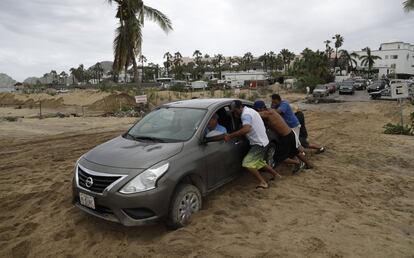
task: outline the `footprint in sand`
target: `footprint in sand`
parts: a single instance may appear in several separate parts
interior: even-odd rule
[[[54,235],[54,240],[56,241],[65,240],[63,239],[68,239],[72,238],[75,234],[75,231],[73,229],[69,229],[71,230],[61,231],[59,232]]]
[[[29,254],[31,248],[30,247],[31,244],[30,241],[26,240],[21,242],[12,248],[12,257],[20,258],[23,257],[27,257]]]
[[[39,224],[37,223],[30,222],[25,224],[24,224],[22,229],[20,231],[18,235],[19,237],[23,237],[31,234],[38,228]]]

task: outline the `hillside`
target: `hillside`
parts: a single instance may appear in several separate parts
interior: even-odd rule
[[[9,87],[13,87],[16,82],[15,80],[6,74],[4,73],[0,73],[0,87],[5,87],[3,88]]]

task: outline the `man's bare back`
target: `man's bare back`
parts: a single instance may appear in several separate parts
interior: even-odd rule
[[[291,129],[286,123],[279,113],[272,109],[267,109],[259,112],[260,115],[271,128],[273,130],[281,136],[285,136],[291,133]]]

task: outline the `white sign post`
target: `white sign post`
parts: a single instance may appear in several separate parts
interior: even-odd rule
[[[401,126],[404,126],[403,121],[403,108],[402,103],[404,98],[405,99],[409,97],[409,94],[408,87],[407,83],[395,83],[391,85],[391,96],[393,99],[397,99],[398,102],[400,106],[401,124]]]
[[[141,104],[139,103],[146,104],[147,102],[147,95],[138,95],[140,96],[135,96],[135,100],[137,104]]]

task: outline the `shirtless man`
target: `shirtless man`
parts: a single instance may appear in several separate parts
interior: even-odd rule
[[[259,100],[254,103],[254,108],[259,111],[260,115],[267,125],[280,136],[279,143],[278,147],[275,153],[274,158],[276,164],[283,162],[286,162],[292,164],[299,165],[301,160],[306,166],[307,170],[313,167],[313,166],[305,157],[302,152],[299,151],[299,145],[296,139],[295,133],[293,131],[286,123],[279,113],[272,109],[267,109],[265,103]],[[300,161],[299,161],[293,158],[296,156]]]

